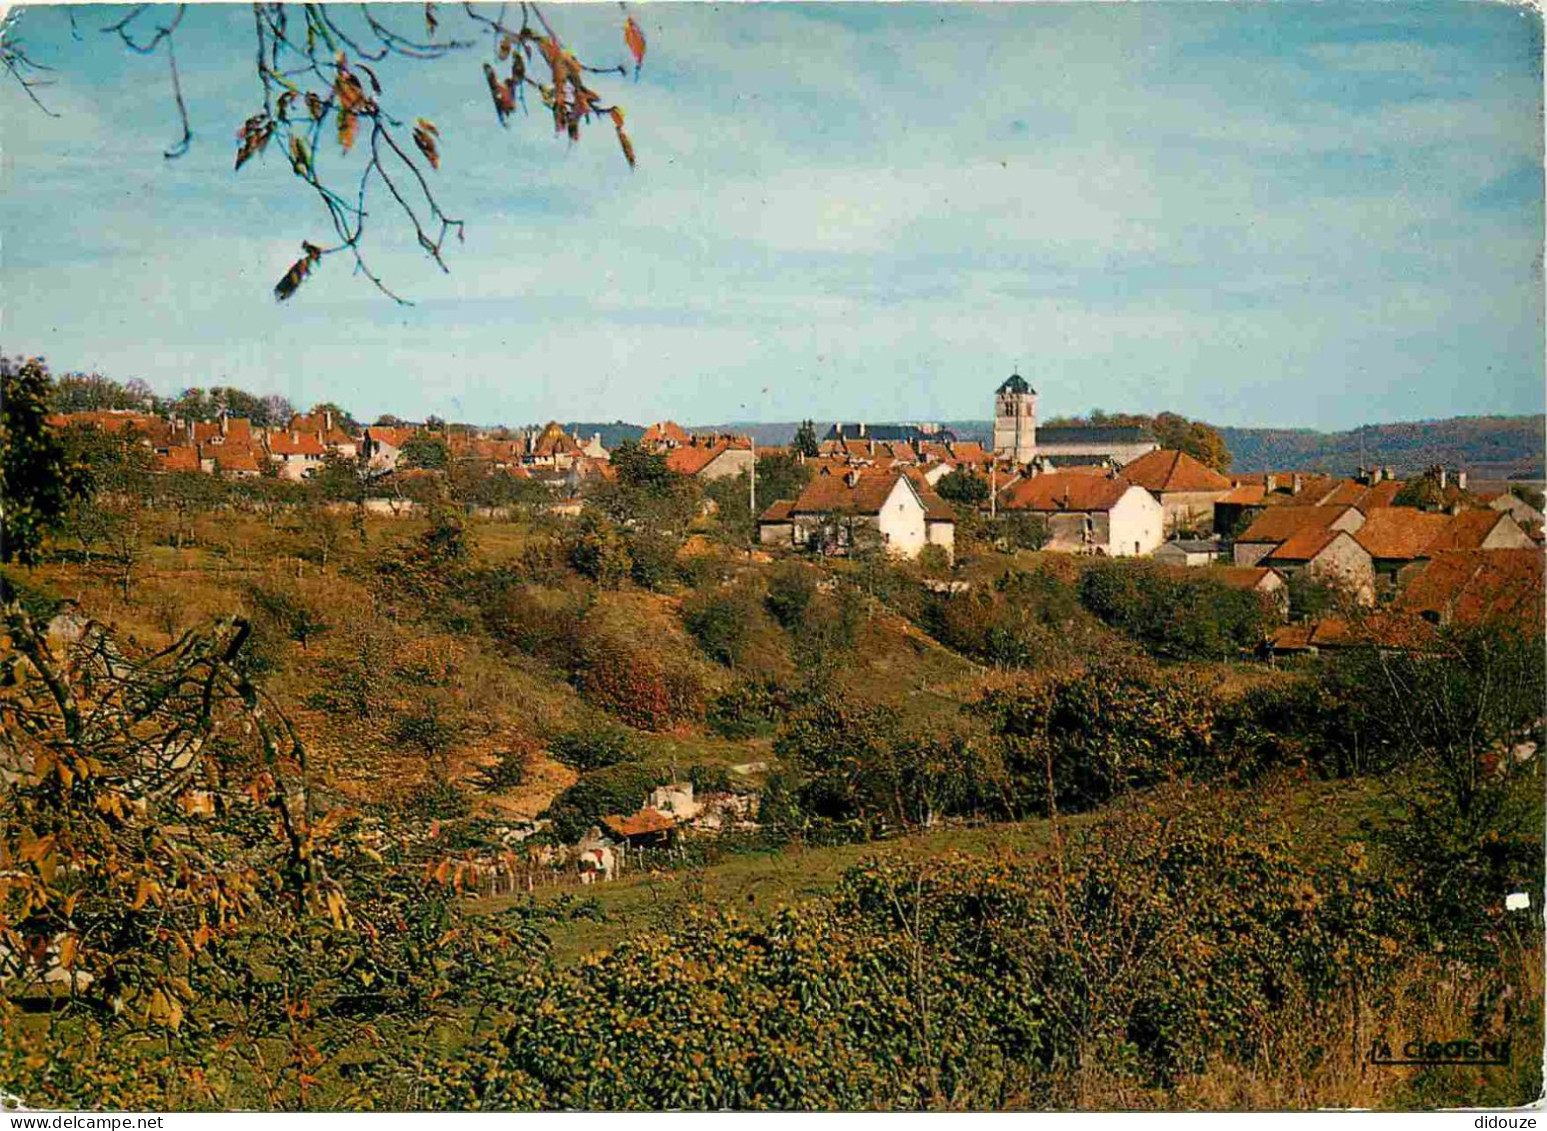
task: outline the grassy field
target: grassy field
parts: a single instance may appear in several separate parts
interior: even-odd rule
[[[594,900],[604,914],[603,921],[575,920],[549,928],[557,957],[566,961],[609,946],[637,930],[667,930],[690,908],[722,908],[749,919],[833,890],[845,871],[867,858],[922,859],[949,854],[1037,856],[1048,851],[1053,842],[1054,823],[1044,818],[1008,823],[953,825],[870,843],[817,847],[795,844],[776,852],[727,853],[706,867],[656,871],[627,871],[612,883],[537,889],[539,902],[577,895]],[[1285,781],[1262,791],[1266,806],[1296,829],[1296,845],[1308,860],[1338,851],[1368,823],[1383,822],[1389,805],[1381,784],[1368,782]],[[1069,838],[1121,805],[1143,805],[1143,797],[1133,797],[1105,811],[1060,818],[1058,832]],[[472,905],[474,910],[493,910],[509,904],[509,899],[486,899]]]

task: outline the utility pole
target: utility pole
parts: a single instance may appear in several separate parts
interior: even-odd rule
[[[991,462],[990,519],[997,518],[997,461],[995,458]]]
[[[749,472],[749,500],[751,531],[751,543],[748,549],[750,560],[758,541],[758,512],[756,502],[756,452],[755,435],[749,434],[750,447],[752,456]]]

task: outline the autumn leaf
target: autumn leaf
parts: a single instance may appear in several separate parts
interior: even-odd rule
[[[358,136],[358,116],[345,108],[338,111],[337,122],[337,135],[342,149],[346,154],[351,149]]]
[[[615,107],[610,110],[610,115],[615,127],[621,148],[630,168],[634,168],[636,163],[634,150],[630,139],[623,127],[624,121],[624,112],[620,107]]]
[[[309,91],[305,95],[308,111],[313,120],[320,120],[326,110],[326,103],[315,92]]]
[[[305,139],[298,135],[293,135],[291,141],[291,156],[293,169],[297,175],[305,176],[310,168],[310,154]]]
[[[78,939],[73,935],[65,935],[58,944],[58,960],[61,967],[67,970],[73,965],[78,949]]]
[[[514,99],[510,89],[498,79],[491,65],[486,62],[483,66],[485,75],[495,107],[499,122],[503,125],[509,115],[514,109]]]
[[[635,76],[637,80],[646,49],[646,40],[642,31],[631,16],[626,19],[624,31],[624,37],[625,43],[635,62]]]
[[[303,256],[294,263],[276,286],[275,293],[277,300],[283,301],[291,297],[308,276],[312,268],[320,259],[322,252],[320,248],[308,242],[302,242]]]
[[[239,147],[234,168],[239,170],[248,159],[265,148],[273,132],[274,124],[265,111],[248,118],[238,133]]]
[[[431,164],[432,168],[438,169],[440,160],[437,145],[439,131],[431,122],[419,118],[413,133],[413,138],[417,146]]]

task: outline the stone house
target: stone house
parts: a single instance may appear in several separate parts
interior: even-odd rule
[[[666,453],[666,464],[669,469],[679,474],[707,481],[736,476],[743,471],[750,471],[756,459],[750,441],[745,439],[722,437],[710,440],[693,439],[686,444],[671,447]]]
[[[1386,585],[1400,583],[1413,565],[1446,551],[1477,550],[1535,549],[1535,544],[1510,514],[1486,508],[1478,508],[1453,514],[1420,511],[1409,507],[1370,508],[1366,522],[1356,536],[1373,557],[1378,581]]]
[[[1539,548],[1524,549],[1440,551],[1418,568],[1395,600],[1394,608],[1435,625],[1497,621],[1514,624],[1539,641],[1543,633],[1544,569],[1547,559]]]
[[[1349,506],[1315,506],[1275,505],[1263,510],[1235,540],[1232,550],[1234,564],[1243,566],[1258,565],[1280,545],[1303,530],[1332,530],[1356,533],[1365,523],[1364,515],[1356,508]]]
[[[1307,526],[1276,546],[1260,562],[1290,579],[1302,572],[1316,581],[1340,589],[1362,604],[1373,604],[1375,595],[1375,574],[1372,556],[1354,535],[1343,529]]]

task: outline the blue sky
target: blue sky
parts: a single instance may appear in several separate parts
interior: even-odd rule
[[[1172,410],[1224,424],[1345,428],[1366,422],[1543,410],[1542,20],[1533,11],[1495,4],[657,4],[632,7],[650,42],[641,80],[598,79],[625,107],[640,166],[630,173],[605,126],[571,146],[537,113],[496,126],[477,54],[380,70],[401,117],[429,116],[442,128],[444,163],[435,180],[446,210],[468,222],[443,276],[384,213],[369,240],[374,265],[414,306],[391,305],[336,256],[287,304],[269,295],[305,238],[322,241],[325,221],[277,151],[233,173],[236,127],[260,105],[247,5],[191,9],[176,42],[196,140],[180,162],[160,156],[178,134],[163,59],[134,57],[101,31],[115,10],[76,8],[77,40],[63,9],[28,8],[11,29],[57,81],[41,93],[58,119],[36,112],[13,85],[0,85],[0,252],[4,349],[171,389],[230,383],[307,402],[334,398],[367,419],[382,411],[492,422],[546,419],[949,419],[987,416],[991,389],[1016,365],[1039,388],[1041,413]],[[592,62],[625,59],[617,4],[550,6],[557,31]],[[379,9],[385,20],[422,31],[421,6]],[[448,4],[442,34],[463,18]]]

